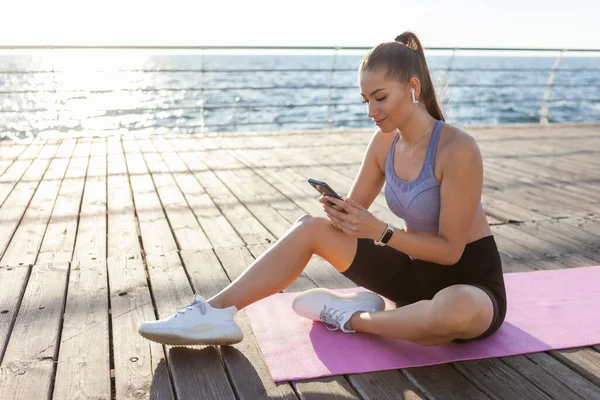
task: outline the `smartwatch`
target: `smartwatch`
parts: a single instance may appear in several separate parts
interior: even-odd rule
[[[374,241],[374,244],[381,246],[385,246],[391,238],[394,232],[394,228],[392,225],[388,223],[386,229],[379,240],[380,241]]]

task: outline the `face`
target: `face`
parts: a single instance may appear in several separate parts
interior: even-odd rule
[[[367,107],[368,117],[372,119],[382,132],[390,132],[395,131],[412,112],[414,109],[412,102],[412,97],[410,91],[412,80],[409,84],[390,79],[386,77],[384,69],[369,71],[361,71],[359,74],[359,81],[360,93]]]

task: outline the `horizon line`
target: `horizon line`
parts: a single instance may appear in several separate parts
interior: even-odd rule
[[[47,44],[25,45],[12,45],[0,44],[0,50],[111,50],[370,50],[373,46],[294,46],[252,45],[248,46],[238,45],[227,45],[223,46],[219,45],[73,45],[65,44],[51,45]],[[431,46],[422,48],[425,50],[444,51],[530,51],[553,52],[600,52],[600,49],[586,48],[569,48],[517,47],[469,47],[457,46],[447,47]]]

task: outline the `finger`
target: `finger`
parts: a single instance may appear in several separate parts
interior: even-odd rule
[[[330,202],[339,207],[339,209],[346,211],[347,213],[351,212],[352,209],[353,211],[353,206],[348,203],[344,201],[342,201],[334,197],[327,196],[327,198]]]
[[[341,220],[333,215],[328,213],[327,212],[327,216],[330,222],[338,229],[342,231],[344,230],[344,228],[346,225],[343,220]]]
[[[331,216],[332,220],[340,229],[341,230],[349,234],[354,234],[356,233],[358,229],[356,224],[341,220],[340,219],[335,217],[336,216]]]
[[[347,202],[356,208],[361,209],[359,210],[363,210],[365,209],[362,205],[351,199],[347,197],[343,197],[345,202]]]
[[[343,210],[339,209],[339,206],[335,205],[336,206],[325,206],[327,207],[326,212],[329,212],[336,217],[341,220],[346,220],[350,217],[348,213]]]

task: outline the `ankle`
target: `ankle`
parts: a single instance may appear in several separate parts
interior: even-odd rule
[[[362,312],[363,311],[356,311],[351,317],[345,324],[345,328],[348,329],[355,331],[358,329],[356,329],[360,324],[361,319],[360,316]]]
[[[226,306],[222,301],[220,301],[217,299],[211,299],[207,301],[207,305],[208,304],[213,308],[218,309],[222,309],[227,308],[227,304]]]

